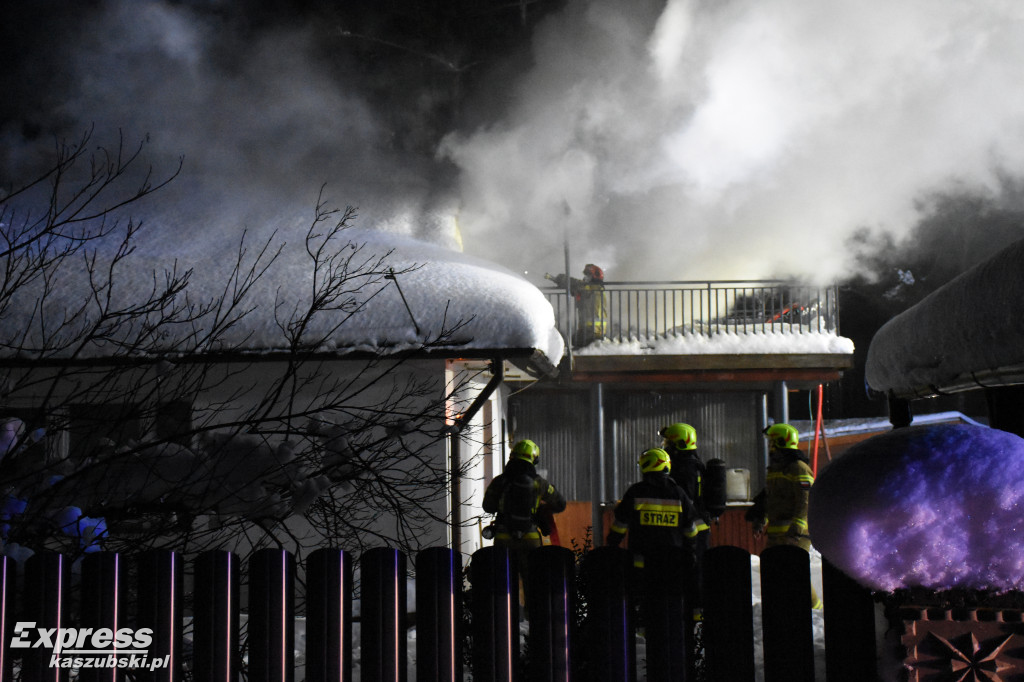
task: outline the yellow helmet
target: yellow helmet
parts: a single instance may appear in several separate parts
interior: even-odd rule
[[[688,424],[682,423],[676,423],[662,428],[658,433],[678,450],[694,450],[697,446],[697,436],[695,428]]]
[[[517,442],[513,447],[511,453],[511,457],[522,459],[534,465],[539,460],[539,448],[535,442],[531,440],[525,439]]]
[[[653,448],[642,453],[639,458],[638,463],[642,472],[644,473],[664,471],[667,473],[671,470],[671,461],[670,457],[666,451],[660,448]]]
[[[788,424],[781,423],[777,423],[766,428],[763,433],[767,436],[771,448],[778,449],[793,449],[798,448],[799,438],[799,433],[796,428]]]

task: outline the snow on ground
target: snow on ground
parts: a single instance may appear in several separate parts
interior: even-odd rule
[[[778,331],[741,331],[714,331],[708,334],[671,334],[650,338],[633,338],[624,342],[601,340],[574,351],[575,355],[687,355],[710,354],[848,354],[854,353],[854,344],[850,339],[830,333],[820,333],[807,327],[801,328],[796,325],[778,325]]]

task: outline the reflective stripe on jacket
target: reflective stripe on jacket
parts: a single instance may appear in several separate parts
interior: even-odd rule
[[[809,492],[814,480],[813,472],[805,460],[802,452],[798,450],[780,450],[772,452],[772,462],[767,471],[766,482],[765,512],[767,519],[766,533],[770,537],[779,535],[808,536],[807,520]]]
[[[687,547],[699,531],[700,518],[686,493],[664,472],[645,473],[643,480],[629,487],[614,511],[615,520],[611,529],[611,541],[616,542],[628,531],[630,549],[641,554],[659,547]]]

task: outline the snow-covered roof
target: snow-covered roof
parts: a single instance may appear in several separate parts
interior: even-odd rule
[[[872,339],[866,361],[866,382],[871,389],[905,398],[919,397],[988,386],[1024,383],[1024,317],[1020,313],[1020,302],[1024,296],[1024,239],[1005,249],[989,260],[969,270],[937,290],[916,305],[887,322]]]
[[[768,331],[752,330],[747,332],[726,330],[697,333],[668,334],[656,337],[632,338],[628,341],[600,340],[575,351],[577,355],[697,355],[726,354],[754,355],[765,354],[853,354],[854,346],[852,340],[830,332],[813,331],[805,325],[777,325],[777,329],[769,326]]]
[[[463,353],[543,356],[542,365],[556,366],[565,347],[555,325],[553,309],[538,288],[500,265],[413,238],[381,231],[349,228],[338,243],[330,245],[334,253],[354,252],[353,265],[387,256],[376,272],[394,270],[394,277],[355,277],[347,286],[345,309],[323,309],[312,316],[303,338],[320,341],[313,351],[341,355],[362,352],[396,353],[419,349],[431,341],[430,352],[458,355]],[[303,239],[283,243],[280,254],[249,292],[242,306],[251,309],[240,323],[226,330],[216,344],[198,350],[266,354],[290,348],[282,323],[308,307],[314,285],[314,266]],[[193,301],[216,298],[225,291],[237,254],[216,249],[150,248],[144,240],[117,277],[117,298],[127,301],[146,295],[153,287],[153,272],[162,282],[162,273],[176,257],[179,269],[194,268],[187,290]],[[25,357],[24,347],[40,344],[41,319],[49,319],[50,330],[66,310],[82,304],[88,293],[84,272],[78,267],[63,273],[39,316],[37,288],[26,286],[15,292],[11,307],[3,314],[5,355]],[[151,350],[173,349],[189,325],[171,325],[165,330],[175,332],[152,343]],[[81,350],[77,357],[105,357],[116,352],[111,344],[96,344]],[[34,319],[28,343],[10,341]],[[444,329],[455,329],[451,335],[435,341]]]
[[[868,417],[863,418],[826,419],[823,423],[825,433],[830,437],[891,431],[893,426],[887,417]],[[914,414],[912,422],[913,426],[949,423],[962,423],[977,426],[985,425],[958,411],[945,411],[931,414]],[[815,422],[811,420],[792,420],[788,423],[798,430],[800,440],[812,440],[815,432]]]

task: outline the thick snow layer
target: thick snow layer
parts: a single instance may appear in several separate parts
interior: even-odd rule
[[[960,424],[903,427],[861,442],[822,470],[810,493],[809,527],[815,547],[834,565],[870,589],[885,591],[917,586],[939,590],[956,588],[1006,590],[1024,590],[1024,439],[996,429]]]
[[[373,262],[385,255],[384,268],[394,268],[395,278],[354,278],[348,285],[346,310],[320,310],[309,320],[303,339],[323,352],[377,351],[392,352],[414,349],[428,341],[434,341],[443,330],[456,330],[435,347],[463,350],[539,350],[555,365],[563,354],[563,342],[555,327],[553,310],[540,290],[518,275],[498,265],[408,237],[372,230],[345,230],[344,239],[332,245],[333,252],[348,253],[345,238],[358,248],[352,263]],[[314,264],[302,240],[284,243],[280,254],[240,306],[252,309],[239,324],[228,330],[209,350],[273,351],[290,347],[282,326],[309,307],[314,283]],[[147,234],[140,235],[140,248],[130,256],[130,266],[120,271],[115,299],[123,303],[147,294],[153,287],[153,272],[161,282],[163,272],[176,257],[178,270],[194,268],[188,289],[191,300],[209,300],[223,294],[237,254],[183,244],[174,249],[166,244],[150,249]],[[83,272],[70,270],[59,281],[59,287],[46,302],[43,309],[51,330],[66,310],[80,306],[87,293]],[[15,294],[14,305],[5,315],[3,323],[15,336],[31,318],[39,295],[33,287],[24,287]],[[189,329],[184,324],[156,342],[158,351],[171,345]],[[81,350],[80,356],[102,356],[110,351],[99,345]],[[31,339],[38,343],[38,332]]]
[[[870,389],[910,397],[975,385],[994,384],[1007,375],[1019,375],[1024,362],[1024,316],[1020,315],[1018,303],[1024,295],[1024,239],[1010,246],[989,260],[971,269],[937,290],[913,307],[887,322],[872,339],[866,361],[866,381]]]
[[[661,355],[734,354],[853,354],[854,348],[852,340],[834,334],[813,332],[808,330],[792,329],[788,325],[776,332],[753,331],[745,332],[724,331],[707,334],[685,334],[660,336],[656,338],[632,339],[627,342],[604,340],[592,343],[574,352],[578,355],[638,355],[642,354]]]

